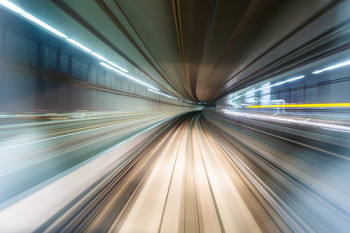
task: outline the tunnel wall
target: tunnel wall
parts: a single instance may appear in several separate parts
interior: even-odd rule
[[[0,8],[0,68],[2,72],[0,78],[0,112],[57,111],[93,110],[128,111],[161,111],[176,110],[185,111],[192,109],[191,105],[150,92],[147,88],[125,78],[117,73],[107,70],[99,64],[99,61],[50,34],[15,16]]]
[[[292,104],[301,104],[308,103],[306,104],[321,103],[343,103],[350,102],[350,92],[348,91],[350,88],[350,78],[348,69],[344,69],[339,71],[331,73],[324,73],[320,74],[315,77],[311,75],[306,76],[305,78],[291,83],[287,83],[283,85],[274,87],[272,88],[271,92],[264,94],[260,91],[256,92],[253,98],[257,101],[253,104],[263,104],[259,102],[264,96],[269,95],[270,100],[283,100],[287,103]],[[223,107],[230,106],[227,102],[229,97],[217,102],[217,107]],[[237,101],[244,102],[244,97]],[[261,85],[256,87],[262,87]]]
[[[29,71],[17,70],[15,73],[12,66],[11,69],[7,66],[1,67],[2,73],[0,80],[0,85],[1,89],[0,96],[0,112],[14,113],[31,112],[69,112],[82,110],[89,111],[180,111],[185,111],[190,110],[193,108],[163,102],[131,94],[118,92],[111,90],[90,86],[83,82],[59,82],[52,79],[42,79],[28,76]]]

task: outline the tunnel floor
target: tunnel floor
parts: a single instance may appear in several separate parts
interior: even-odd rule
[[[226,114],[214,111],[204,111],[175,115],[171,113],[161,115],[154,113],[118,115],[78,119],[32,122],[1,126],[3,137],[7,139],[2,141],[1,186],[1,204],[0,223],[2,229],[19,230],[14,221],[21,221],[21,229],[38,232],[108,232],[313,232],[326,232],[332,229],[342,232],[349,227],[347,210],[349,206],[348,197],[349,177],[348,136],[347,132],[335,132],[330,129],[316,129],[314,125],[300,125],[268,118],[246,114]],[[18,131],[22,133],[19,138]]]

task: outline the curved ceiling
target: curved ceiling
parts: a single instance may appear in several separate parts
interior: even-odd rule
[[[326,29],[334,26],[329,20],[320,26],[319,18],[334,8],[336,1],[328,0],[170,0],[24,0],[16,0],[17,3],[50,20],[64,32],[71,31],[80,35],[79,39],[104,48],[105,53],[111,53],[119,59],[121,64],[152,82],[165,92],[181,98],[204,102],[212,102],[229,91],[245,85],[272,72],[277,72],[275,63],[297,57],[290,55],[298,49],[308,47],[309,43],[323,33]],[[278,70],[288,67],[291,63],[279,64]],[[317,23],[319,29],[313,26],[313,22]]]

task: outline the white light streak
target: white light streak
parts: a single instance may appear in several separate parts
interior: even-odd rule
[[[303,74],[302,76],[298,76],[287,80],[289,82],[301,79],[305,77]]]
[[[45,29],[59,37],[65,39],[70,43],[78,47],[84,51],[103,61],[108,63],[114,67],[124,72],[128,72],[129,71],[125,69],[112,62],[95,52],[94,52],[86,46],[68,37],[68,36],[56,29],[39,19],[27,12],[18,6],[7,0],[0,0],[0,5],[1,5],[14,12],[18,14],[35,24]]]
[[[100,64],[105,67],[122,75],[130,79],[143,85],[155,90],[159,91],[160,90],[156,88],[135,78],[129,75],[124,73],[117,69],[103,62],[100,63]]]
[[[34,16],[26,12],[22,9],[14,4],[10,2],[5,0],[1,0],[0,3],[2,5],[12,11],[13,11],[34,23],[38,25],[56,35],[62,38],[67,38],[67,36],[56,29],[52,27],[44,22],[40,20]]]
[[[42,21],[31,15],[27,13],[23,13],[22,15],[29,20],[37,24],[45,29],[62,38],[67,38],[67,36],[54,28]]]
[[[122,68],[116,64],[110,61],[108,61],[106,62],[118,69],[124,72],[128,72],[128,70]]]
[[[254,88],[253,90],[246,93],[244,94],[247,95],[254,93],[260,89],[255,90]]]
[[[312,72],[313,74],[317,74],[321,73],[325,71],[336,69],[344,66],[350,65],[350,60],[346,61],[332,66],[327,67],[323,69],[322,69]]]
[[[0,3],[0,4],[13,11],[19,14],[21,14],[25,13],[25,11],[19,7],[12,3],[6,0],[1,0]]]
[[[283,122],[294,123],[298,124],[307,125],[324,128],[332,130],[347,132],[350,132],[350,127],[336,124],[325,123],[313,121],[310,121],[310,118],[303,120],[296,119],[285,117],[279,117],[266,115],[258,114],[253,114],[238,112],[225,111],[226,114],[234,115],[236,116],[252,118],[259,119],[270,120],[276,122]]]
[[[92,51],[91,54],[97,58],[105,62],[108,62],[108,60],[102,56],[97,53]]]
[[[174,99],[178,99],[178,98],[165,94],[152,89],[147,89],[150,91],[156,93],[160,95],[166,96],[166,97]]]
[[[283,84],[289,82],[287,81],[282,81],[277,83],[276,83],[270,86],[271,87],[275,86],[279,86]]]
[[[89,53],[92,53],[92,50],[86,47],[80,43],[70,38],[65,39],[72,44],[76,46]]]
[[[302,76],[298,76],[293,78],[291,78],[287,80],[276,83],[265,87],[262,87],[258,89],[250,91],[244,94],[246,95],[250,95],[248,94],[254,93],[261,90],[272,87],[281,85],[285,83],[290,82],[301,79],[305,77],[303,74]]]

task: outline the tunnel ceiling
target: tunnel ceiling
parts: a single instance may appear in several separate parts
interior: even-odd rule
[[[288,39],[296,32],[321,12],[331,5],[332,1],[319,0],[164,0],[23,0],[13,1],[37,15],[44,18],[66,33],[75,33],[77,39],[94,47],[98,46],[106,48],[102,51],[113,54],[121,64],[127,66],[131,73],[136,73],[150,79],[163,91],[179,97],[206,102],[212,102],[219,96],[238,85],[251,81],[255,74],[273,62],[268,54],[273,54],[274,59],[278,60],[297,47],[302,41],[290,43]]]

